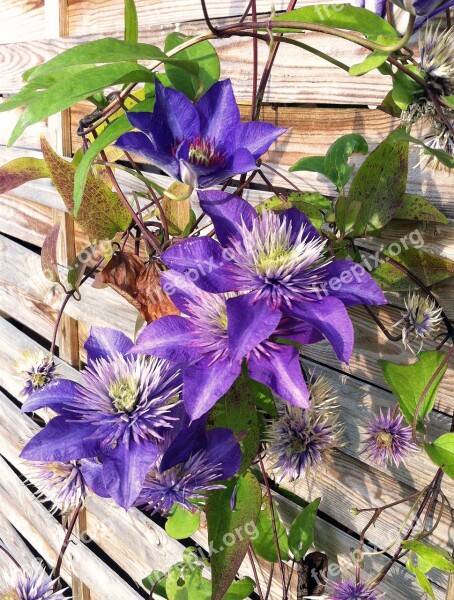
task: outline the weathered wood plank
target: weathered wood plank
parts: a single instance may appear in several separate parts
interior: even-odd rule
[[[46,36],[44,16],[44,0],[2,0],[0,3],[2,18],[0,22],[0,44],[39,39]]]
[[[40,146],[39,140],[41,135],[48,136],[48,129],[46,121],[42,121],[29,127],[17,143],[17,148],[23,148],[35,150],[39,150]],[[5,112],[0,112],[0,144],[5,146],[8,142],[11,134],[14,127],[22,114],[23,110],[24,109],[20,108]],[[0,104],[4,103],[4,99],[0,97]]]

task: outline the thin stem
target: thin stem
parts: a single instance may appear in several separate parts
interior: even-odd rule
[[[273,579],[274,575],[274,571],[275,565],[273,562],[271,565],[270,571],[267,588],[265,598],[265,600],[268,600],[269,596],[270,596]]]
[[[210,31],[217,37],[218,37],[218,29],[214,27],[209,16],[208,9],[207,9],[205,0],[200,0],[204,17],[204,19]]]
[[[264,181],[267,185],[269,190],[273,192],[284,204],[288,204],[288,201],[286,197],[282,194],[276,190],[276,189],[266,176],[259,169],[258,173],[259,175]]]
[[[251,117],[252,120],[255,120],[255,109],[257,100],[258,70],[258,39],[253,37],[253,64],[252,87]],[[256,0],[252,0],[252,18],[254,21],[257,20],[257,15]]]
[[[286,582],[284,562],[283,562],[280,549],[276,523],[276,519],[273,500],[268,478],[261,455],[259,453],[258,459],[265,486],[270,509],[270,514],[272,523],[273,533],[280,570],[281,574],[283,594],[283,600],[288,600],[288,595],[286,589]]]
[[[394,342],[398,342],[402,340],[402,335],[392,335],[381,321],[370,308],[368,305],[364,305],[365,310],[367,311],[370,316],[378,326],[383,333],[387,338],[389,340]]]
[[[55,581],[53,591],[55,593],[61,588],[60,581],[59,581],[62,564],[64,556],[69,545],[69,542],[75,526],[77,522],[78,517],[83,506],[83,500],[81,500],[77,506],[75,510],[69,523],[67,531],[60,551],[54,572]]]
[[[268,164],[269,163],[262,162],[261,165],[273,172],[275,174],[279,176],[287,183],[294,188],[296,192],[301,192],[301,190],[296,186],[297,185],[277,169]]]
[[[257,569],[255,563],[253,554],[251,548],[250,544],[247,551],[250,562],[252,567],[254,578],[256,584],[257,590],[260,600],[265,600],[263,596],[259,579]]]
[[[166,574],[164,574],[156,580],[151,588],[149,598],[149,600],[153,600],[154,597],[154,593],[160,581],[161,581],[166,578]]]
[[[16,567],[22,571],[23,571],[23,569],[19,563],[9,551],[1,544],[0,545],[0,549],[13,563]]]

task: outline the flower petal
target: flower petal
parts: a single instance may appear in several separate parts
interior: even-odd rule
[[[58,413],[64,411],[65,404],[71,405],[73,401],[77,384],[71,380],[61,379],[55,379],[36,391],[29,395],[22,405],[22,412],[33,412],[44,407],[48,407]]]
[[[273,142],[280,136],[288,130],[285,128],[279,128],[269,123],[257,122],[241,123],[234,131],[232,141],[237,148],[247,148],[256,160],[267,151]]]
[[[102,457],[103,469],[103,476],[105,487],[109,494],[117,504],[127,510],[131,507],[138,497],[142,489],[145,478],[148,471],[155,463],[158,453],[158,448],[153,442],[145,442],[137,443],[132,440],[128,449],[124,444],[119,443],[115,449],[108,452]]]
[[[220,480],[226,479],[236,474],[241,466],[242,456],[241,449],[232,431],[227,428],[215,428],[206,432],[207,444],[207,448],[206,452],[210,462],[215,465],[220,464],[222,468],[222,472],[218,478]]]
[[[326,278],[327,284],[326,289],[330,295],[339,298],[346,306],[350,306],[358,304],[375,305],[387,304],[387,300],[379,286],[369,273],[360,265],[351,261],[338,259],[326,266]]]
[[[301,230],[304,226],[305,238],[307,241],[320,240],[321,236],[317,230],[312,224],[305,214],[295,208],[290,208],[278,216],[281,222],[285,219],[287,223],[291,224],[292,230],[292,234],[290,238],[291,243],[293,243]]]
[[[237,287],[231,282],[234,266],[229,261],[228,253],[223,249],[219,243],[209,237],[187,239],[176,244],[164,252],[161,256],[162,261],[169,267],[187,275],[196,286],[208,292],[217,293],[240,289],[242,287]]]
[[[74,460],[82,458],[91,458],[97,456],[100,452],[100,442],[96,439],[92,437],[97,430],[93,425],[81,422],[68,422],[67,417],[59,417],[53,419],[27,443],[20,456],[25,459],[45,462]]]
[[[90,335],[84,345],[87,355],[89,365],[94,361],[100,358],[110,359],[119,354],[126,355],[133,345],[133,342],[124,333],[110,328],[98,327],[91,327]]]
[[[237,175],[247,173],[256,169],[257,167],[256,160],[249,150],[245,148],[238,148],[231,154],[225,164],[219,169],[208,174],[200,174],[198,178],[198,188],[204,188],[211,187],[221,183]]]
[[[287,316],[284,316],[278,326],[273,338],[280,338],[298,343],[307,345],[319,342],[324,339],[323,334],[311,324],[300,321]]]
[[[297,349],[290,346],[280,346],[278,350],[272,352],[268,355],[251,353],[248,363],[248,371],[251,378],[260,382],[267,386],[278,396],[287,402],[295,406],[302,408],[308,408],[309,404],[309,394],[306,383],[303,376],[299,358],[299,354]]]
[[[173,89],[164,87],[157,79],[155,86],[156,96],[156,101],[153,113],[156,119],[159,119],[167,125],[171,132],[175,141],[179,140],[195,138],[200,131],[200,121],[198,113],[191,101],[183,93]]]
[[[343,303],[339,299],[332,297],[326,297],[319,301],[310,301],[299,303],[294,303],[291,310],[286,309],[287,314],[303,321],[309,322],[319,330],[327,339],[331,344],[339,360],[348,363],[350,357],[353,350],[354,333],[352,323]]]
[[[200,118],[200,127],[203,138],[219,142],[223,141],[229,132],[240,124],[240,115],[236,100],[233,91],[231,81],[228,79],[214,84],[198,101],[195,106]]]
[[[161,473],[181,463],[185,462],[194,454],[207,447],[207,441],[205,429],[206,427],[206,414],[200,418],[195,420],[188,426],[180,430],[164,454],[159,467]]]
[[[105,487],[103,479],[103,468],[101,463],[96,460],[86,459],[82,459],[80,462],[80,470],[86,483],[92,492],[101,497],[108,498],[109,494]]]
[[[140,354],[156,356],[170,361],[177,364],[193,361],[200,357],[200,352],[191,343],[194,333],[194,327],[190,320],[176,315],[169,315],[156,320],[149,324],[140,334],[135,345],[131,350],[130,354]]]
[[[179,174],[179,161],[164,149],[156,148],[147,135],[141,132],[131,132],[123,134],[115,143],[115,146],[127,151],[137,154],[162,170],[170,176],[178,180]]]
[[[241,372],[241,364],[232,365],[226,360],[221,361],[217,361],[211,364],[205,361],[189,367],[185,370],[183,378],[183,399],[186,410],[192,419],[197,419],[206,413],[230,388]]]
[[[200,302],[204,300],[208,302],[210,298],[210,294],[200,289],[185,275],[173,269],[161,273],[161,283],[163,290],[171,299],[174,304],[183,314],[192,315],[198,312],[194,307],[199,307]]]
[[[211,219],[215,228],[217,238],[222,246],[229,246],[229,242],[233,238],[238,240],[242,240],[241,227],[243,223],[250,229],[252,229],[253,222],[259,217],[250,204],[238,196],[216,190],[209,190],[207,191],[199,191],[198,194],[201,208]]]
[[[281,313],[276,310],[272,310],[268,305],[266,301],[263,301],[252,304],[251,295],[243,295],[227,299],[227,317],[230,357],[231,362],[241,362],[246,355],[274,333],[281,318]]]

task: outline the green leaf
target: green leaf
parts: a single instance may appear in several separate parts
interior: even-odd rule
[[[418,356],[418,361],[409,365],[400,365],[384,360],[378,360],[385,379],[398,401],[401,410],[407,422],[411,425],[414,419],[416,410],[424,389],[445,357],[444,353],[437,351],[423,351]],[[447,367],[445,365],[428,391],[418,416],[418,431],[424,431],[423,422],[433,408],[437,391]]]
[[[60,228],[60,223],[51,228],[44,241],[41,252],[41,261],[42,271],[46,278],[52,282],[60,283],[60,278],[58,269],[57,252],[57,247]]]
[[[337,227],[342,234],[349,232],[354,226],[362,206],[361,202],[357,200],[351,200],[350,198],[343,196],[339,196],[335,205],[335,221]]]
[[[94,240],[103,240],[112,239],[117,232],[126,230],[131,222],[131,216],[122,203],[118,195],[113,192],[101,180],[90,175],[88,178],[83,197],[83,201],[77,216],[77,222],[89,237]],[[76,167],[56,154],[46,140],[42,137],[41,144],[43,155],[49,169],[51,178],[53,183],[70,213],[74,212],[73,190]]]
[[[224,600],[242,600],[246,598],[253,593],[255,585],[254,581],[250,577],[246,577],[238,581],[234,581],[229,588],[223,599]]]
[[[426,199],[416,194],[405,194],[403,198],[403,202],[399,209],[393,218],[399,219],[435,222],[445,224],[449,224],[449,219],[444,216],[437,208]]]
[[[174,539],[184,539],[191,536],[200,526],[200,513],[197,512],[193,513],[177,505],[172,510],[170,515],[166,522],[165,527],[166,532]]]
[[[322,174],[326,176],[325,169],[325,160],[323,156],[312,156],[310,157],[305,157],[299,160],[295,163],[289,169],[290,172],[303,171],[316,172]]]
[[[391,257],[423,282],[425,286],[430,286],[436,283],[446,280],[454,275],[454,262],[440,256],[431,254],[417,248],[409,247],[405,249],[398,244],[392,244],[383,250],[383,253]],[[372,274],[374,278],[385,291],[407,291],[418,288],[417,284],[413,281],[402,271],[391,263],[384,261]],[[400,253],[395,254],[394,250],[399,247]]]
[[[290,527],[288,540],[289,542],[289,548],[297,562],[302,560],[311,546],[314,540],[314,532],[317,513],[321,498],[318,498],[311,503],[298,514]]]
[[[211,594],[211,582],[202,575],[201,569],[197,568],[191,570],[187,568],[181,574],[179,569],[172,568],[170,571],[166,581],[166,591],[169,600],[210,600]]]
[[[439,160],[443,165],[449,168],[454,168],[454,157],[444,151],[431,148],[418,139],[412,136],[400,127],[391,133],[389,137],[390,141],[396,142],[401,141],[407,141],[422,147],[424,154],[428,155],[433,156]]]
[[[316,229],[320,230],[324,221],[324,217],[321,210],[331,210],[331,203],[327,198],[318,193],[308,192],[293,192],[288,195],[286,203],[276,195],[260,203],[256,208],[257,213],[261,214],[266,210],[270,210],[277,213],[283,212],[292,207],[296,208],[307,216]]]
[[[192,101],[197,99],[219,80],[220,74],[220,63],[216,51],[210,42],[203,41],[180,52],[175,55],[181,60],[195,62],[198,66],[198,74],[194,75],[186,70],[174,65],[171,63],[166,63],[165,67],[166,73],[173,87],[182,92]],[[166,53],[174,49],[191,38],[180,33],[175,32],[168,35],[165,42],[165,51]]]
[[[6,193],[26,183],[37,179],[51,177],[46,162],[42,159],[25,157],[13,160],[0,167],[0,194]]]
[[[122,115],[106,127],[91,144],[83,156],[78,166],[75,177],[74,186],[74,203],[76,208],[76,212],[82,200],[83,192],[89,171],[94,161],[101,151],[113,143],[123,134],[133,129],[131,124],[126,115]],[[129,112],[147,112],[153,110],[155,98],[148,98],[128,111]]]
[[[249,379],[249,385],[252,393],[253,399],[258,408],[264,411],[269,415],[275,417],[279,416],[277,411],[272,391],[268,387],[261,383],[252,379]]]
[[[231,429],[239,441],[242,453],[242,461],[240,469],[240,473],[244,472],[251,464],[255,458],[258,452],[260,444],[260,433],[259,422],[257,413],[249,383],[249,379],[242,374],[237,380],[228,393],[221,398],[215,405],[209,414],[209,428],[224,427]]]
[[[168,600],[168,598],[165,587],[166,587],[166,579],[163,572],[158,570],[153,570],[147,577],[142,580],[142,584],[147,590],[151,590],[157,581],[160,580],[154,589],[155,593],[164,598]]]
[[[380,110],[396,118],[400,118],[402,111],[397,105],[394,100],[392,90],[386,96],[380,106]]]
[[[454,573],[454,562],[449,552],[437,546],[428,543],[424,543],[417,540],[408,540],[401,543],[403,547],[410,550],[420,557],[434,568],[447,573]]]
[[[82,78],[79,74],[68,76],[63,82],[58,82],[45,91],[36,92],[33,99],[22,114],[11,135],[8,145],[12,145],[22,134],[27,127],[54,114],[72,106],[78,102],[107,87],[118,84],[135,82],[154,81],[154,76],[148,69],[134,63],[123,62],[118,64],[98,66],[85,71]]]
[[[125,27],[124,38],[126,42],[133,43],[137,43],[138,41],[139,28],[138,27],[138,19],[136,6],[134,0],[125,0],[124,4],[125,20]]]
[[[171,62],[187,68],[197,74],[197,66],[190,64],[185,65],[178,59],[166,57],[165,53],[156,46],[140,43],[132,43],[112,38],[105,38],[78,45],[65,51],[43,64],[28,70],[23,75],[24,81],[30,81],[43,75],[55,74],[56,71],[73,66],[128,62],[140,60],[156,60],[162,62]]]
[[[406,110],[413,101],[416,93],[421,92],[421,87],[417,82],[406,74],[399,70],[393,75],[393,81],[392,98],[395,104],[402,110]]]
[[[350,67],[349,74],[352,76],[360,76],[369,72],[374,69],[376,69],[385,63],[389,55],[387,51],[376,50],[369,54],[366,58],[362,63],[357,64]]]
[[[364,236],[371,232],[382,228],[394,215],[401,205],[406,188],[408,172],[408,143],[404,141],[397,142],[388,136],[366,159],[356,174],[351,184],[348,197],[351,202],[359,202],[361,206],[354,227],[353,235]]]
[[[177,199],[164,195],[161,205],[167,221],[169,232],[172,236],[181,236],[188,226],[191,218],[191,206],[190,199],[192,188],[182,182],[176,181],[170,185],[167,191]]]
[[[442,467],[445,473],[450,477],[454,479],[454,433],[446,433],[430,444],[426,443],[424,447],[429,457],[437,466]]]
[[[268,502],[265,508],[261,512],[256,526],[258,535],[251,541],[254,549],[257,554],[269,562],[277,563],[279,559],[276,547],[270,509]],[[274,512],[277,535],[281,557],[284,561],[289,558],[289,544],[287,532],[281,521],[276,507],[274,505]]]
[[[347,163],[352,154],[358,153],[363,154],[367,154],[368,150],[368,146],[366,141],[361,135],[355,134],[348,134],[341,137],[334,142],[328,150],[324,160],[324,168],[326,176],[336,185],[338,189],[343,188],[347,183],[355,167]]]
[[[411,557],[406,564],[407,569],[416,576],[417,581],[425,593],[431,598],[435,600],[434,593],[430,582],[423,572],[417,567],[413,563]]]
[[[213,583],[212,600],[221,600],[233,581],[246,554],[251,538],[255,533],[255,524],[259,515],[262,499],[260,484],[252,474],[248,472],[238,478],[226,482],[226,489],[213,491],[208,500],[206,510],[208,526],[208,536],[211,554],[212,579]],[[234,511],[231,508],[231,500],[234,490],[236,494]]]
[[[349,4],[330,4],[322,5],[318,4],[304,7],[276,16],[274,21],[299,21],[303,23],[316,23],[327,26],[359,32],[363,33],[369,39],[375,40],[381,35],[392,38],[392,42],[389,38],[386,43],[394,43],[399,41],[398,35],[396,31],[389,23],[370,11],[362,8],[353,7]]]

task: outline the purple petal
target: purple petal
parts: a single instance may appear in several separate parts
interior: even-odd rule
[[[97,429],[90,424],[79,422],[70,422],[64,417],[56,417],[50,421],[47,425],[30,440],[23,450],[20,456],[25,459],[45,462],[74,460],[82,458],[91,458],[97,456],[100,452],[100,442],[92,437]]]
[[[172,134],[175,141],[179,140],[195,138],[200,131],[200,122],[198,113],[191,101],[182,93],[176,90],[169,88],[165,88],[157,79],[155,88],[156,94],[156,101],[153,112],[156,118],[167,124]]]
[[[109,494],[118,505],[128,510],[137,499],[142,489],[145,478],[148,471],[155,463],[158,452],[157,446],[151,442],[145,442],[137,443],[132,440],[128,449],[123,443],[119,443],[116,448],[103,455],[103,476],[105,487]]]
[[[274,333],[281,318],[281,313],[276,310],[272,310],[265,301],[258,302],[252,305],[252,298],[249,294],[227,299],[227,315],[228,331],[230,354],[230,360],[233,362],[237,361],[241,362],[246,355]]]
[[[211,187],[221,183],[237,175],[247,173],[256,169],[257,167],[256,160],[248,149],[244,148],[238,148],[231,154],[223,167],[210,174],[204,175],[201,174],[198,179],[198,188],[204,188]]]
[[[171,299],[174,304],[183,314],[192,315],[198,313],[197,309],[200,305],[201,301],[205,299],[209,303],[210,294],[200,289],[185,275],[175,270],[171,269],[162,273],[161,278],[161,283],[163,290]]]
[[[178,243],[167,250],[160,256],[165,265],[187,275],[194,284],[207,292],[216,293],[242,289],[234,286],[231,280],[235,268],[229,261],[229,255],[218,242],[209,237],[187,239]]]
[[[316,240],[320,240],[321,237],[319,233],[306,216],[305,214],[295,208],[291,208],[279,215],[280,223],[285,219],[287,223],[291,224],[292,230],[292,234],[290,240],[293,243],[296,239],[300,231],[304,226],[305,238],[309,241]]]
[[[84,347],[87,352],[87,357],[89,366],[94,361],[100,358],[109,359],[113,358],[118,353],[122,355],[126,355],[133,345],[133,342],[123,333],[113,329],[101,327],[91,327],[90,335],[84,345]]]
[[[327,284],[326,289],[330,295],[339,298],[346,306],[350,306],[358,304],[375,305],[387,304],[387,300],[379,286],[372,277],[361,265],[347,260],[336,260],[326,266],[326,278]]]
[[[202,210],[211,218],[215,228],[217,237],[220,243],[224,246],[228,246],[231,239],[242,240],[241,227],[244,222],[249,230],[252,229],[253,222],[258,218],[256,211],[244,200],[237,196],[224,192],[216,190],[204,191],[197,192]]]
[[[202,136],[206,139],[210,139],[219,142],[224,140],[229,132],[240,124],[240,114],[233,91],[231,81],[228,79],[216,83],[202,96],[195,106],[200,118],[200,124]]]
[[[176,315],[169,315],[156,320],[149,324],[140,334],[135,345],[131,350],[130,354],[140,354],[156,356],[170,361],[177,364],[190,362],[195,360],[200,357],[200,353],[196,347],[191,345],[194,335],[194,327],[190,320]]]
[[[145,134],[141,132],[132,132],[123,134],[115,143],[115,146],[127,151],[139,155],[153,164],[175,179],[179,179],[179,163],[177,159],[168,152],[166,148],[158,149],[155,146]]]
[[[103,479],[103,468],[101,463],[96,460],[86,459],[82,459],[80,463],[80,470],[84,479],[90,490],[99,496],[108,499],[109,495],[105,487]]]
[[[237,473],[241,465],[242,457],[241,449],[232,431],[226,428],[216,428],[211,430],[207,431],[206,435],[208,443],[207,446],[207,456],[211,464],[221,464],[222,468],[222,472],[218,479],[220,480],[227,479]]]
[[[297,349],[290,346],[280,346],[278,350],[271,352],[267,355],[263,354],[257,355],[253,352],[248,361],[248,371],[251,378],[267,386],[278,396],[290,404],[303,408],[308,408],[309,404],[309,394],[306,383],[303,376],[299,358],[299,354]]]
[[[44,407],[48,407],[58,413],[64,412],[65,404],[73,404],[76,387],[76,383],[72,381],[64,379],[57,379],[50,382],[40,389],[29,395],[22,406],[22,412],[33,412]]]
[[[348,363],[353,350],[354,333],[352,324],[349,316],[342,301],[333,297],[326,297],[319,301],[308,301],[300,303],[294,303],[291,310],[287,314],[301,320],[309,322],[321,332],[331,344],[339,360]]]
[[[257,122],[241,123],[234,131],[232,141],[237,148],[247,148],[256,160],[267,151],[273,142],[281,135],[288,130],[284,128],[279,128],[269,123]]]
[[[192,419],[197,419],[205,414],[230,388],[241,372],[241,364],[232,365],[226,360],[219,360],[211,364],[206,361],[189,367],[185,370],[183,380],[183,399],[186,410]]]
[[[273,337],[276,338],[280,338],[302,344],[306,345],[316,343],[324,339],[323,335],[320,331],[310,324],[299,321],[290,317],[284,316],[279,325]]]
[[[204,416],[194,421],[188,426],[180,430],[164,454],[160,466],[160,472],[163,472],[179,464],[188,460],[190,456],[206,448],[207,444],[207,440],[205,432],[206,422],[206,414]]]

